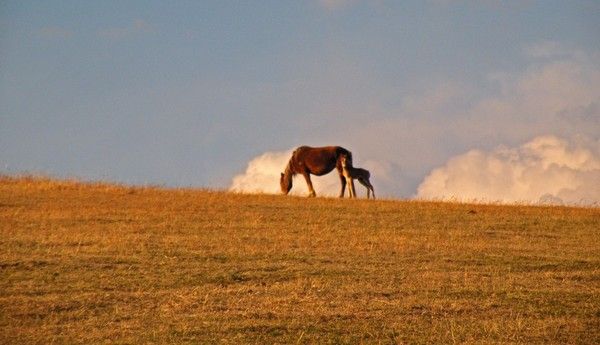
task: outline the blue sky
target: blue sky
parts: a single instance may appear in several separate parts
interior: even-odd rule
[[[599,134],[600,3],[596,1],[415,1],[307,0],[297,1],[6,1],[0,2],[0,171],[7,173],[30,172],[92,180],[101,179],[128,183],[227,188],[234,176],[243,172],[251,159],[266,152],[281,152],[300,145],[342,145],[353,151],[357,161],[369,165],[383,176],[380,183],[393,196],[410,196],[430,170],[471,149],[491,150],[501,145],[515,147],[543,134],[597,141]]]

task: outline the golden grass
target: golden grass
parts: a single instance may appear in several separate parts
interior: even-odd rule
[[[206,190],[143,188],[46,179],[1,177],[0,188],[0,343],[307,343],[557,343],[600,343],[600,208],[590,208],[479,205],[401,201],[377,201],[232,194]]]

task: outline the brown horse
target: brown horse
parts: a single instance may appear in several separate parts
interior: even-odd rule
[[[341,191],[339,197],[343,197],[346,185],[346,180],[343,174],[340,158],[342,156],[347,156],[351,160],[352,155],[350,151],[338,146],[316,147],[301,146],[294,151],[285,169],[284,173],[281,173],[280,182],[282,193],[288,194],[292,187],[292,177],[297,174],[302,174],[306,181],[309,191],[309,196],[314,197],[316,193],[312,185],[310,174],[321,176],[330,172],[336,167],[340,178],[341,186]]]

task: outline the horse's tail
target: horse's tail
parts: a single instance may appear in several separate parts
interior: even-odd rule
[[[336,168],[341,175],[343,169],[341,161],[341,156],[346,156],[347,158],[347,163],[346,163],[348,167],[352,167],[352,153],[346,149],[342,147],[337,147],[336,150]]]
[[[352,153],[348,150],[342,147],[338,147],[337,150],[337,157],[338,161],[341,156],[346,156],[348,161],[350,162],[350,166],[352,166]]]

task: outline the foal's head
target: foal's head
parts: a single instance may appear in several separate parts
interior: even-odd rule
[[[353,166],[352,165],[352,161],[350,156],[344,154],[340,156],[340,160],[341,166],[344,168]]]

